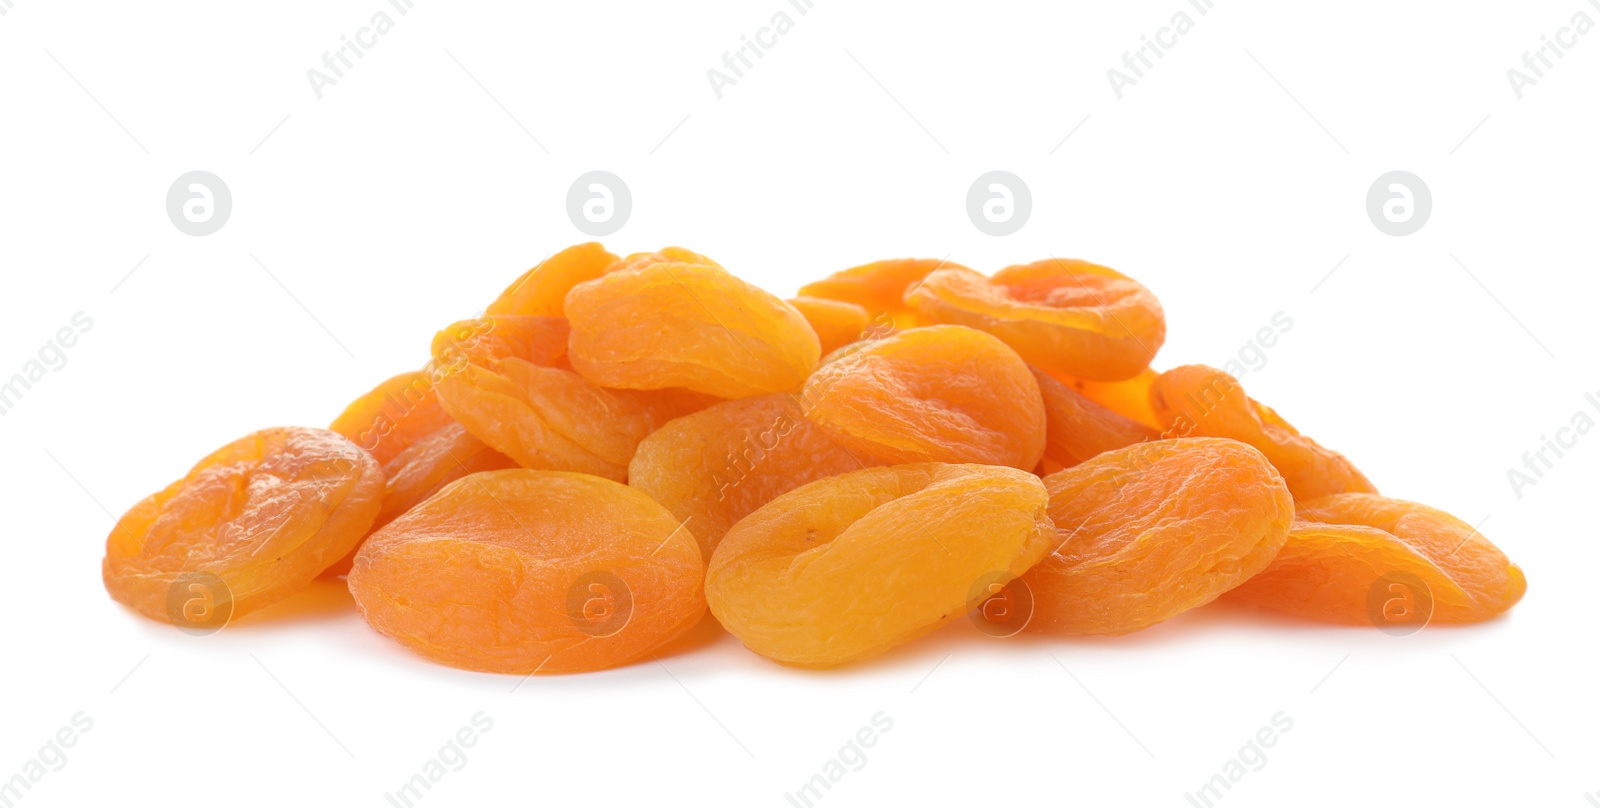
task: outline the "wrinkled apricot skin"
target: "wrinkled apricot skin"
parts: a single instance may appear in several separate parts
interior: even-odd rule
[[[368,452],[381,464],[386,463],[420,438],[450,423],[450,417],[443,408],[434,390],[434,383],[428,370],[402,373],[388,379],[354,401],[333,421],[329,428],[349,439]]]
[[[1046,448],[1039,469],[1042,474],[1049,474],[1075,466],[1104,452],[1160,438],[1157,431],[1120,415],[1086,398],[1037,368],[1032,370],[1042,395],[1046,416]]]
[[[646,390],[678,387],[724,398],[797,391],[820,359],[820,342],[803,316],[789,304],[715,266],[670,261],[614,272],[572,288],[565,306],[572,327],[568,354],[574,369],[590,381],[607,388]]]
[[[730,526],[772,499],[799,486],[821,478],[862,468],[868,464],[831,440],[826,433],[803,417],[795,395],[772,394],[721,403],[670,422],[641,442],[628,468],[628,484],[651,496],[691,529],[702,544],[702,554],[707,560]]]
[[[1077,260],[1053,259],[1004,268],[990,278],[969,269],[942,269],[932,273],[906,296],[906,303],[929,321],[964,325],[994,334],[1018,352],[1026,361],[1048,371],[1091,380],[1115,381],[1133,378],[1146,368],[1164,342],[1166,329],[1163,309],[1154,295],[1140,283],[1109,268]]]
[[[1527,590],[1524,572],[1472,526],[1432,507],[1373,494],[1351,493],[1326,496],[1300,503],[1298,521],[1282,551],[1267,569],[1230,594],[1229,598],[1312,620],[1336,623],[1381,625],[1384,616],[1372,612],[1369,596],[1373,588],[1387,581],[1420,581],[1427,590],[1409,595],[1428,599],[1433,623],[1468,623],[1492,619],[1513,607]]]
[[[865,469],[812,482],[774,499],[733,526],[716,549],[706,575],[706,598],[718,621],[754,652],[788,665],[824,668],[870,657],[922,635],[965,613],[990,593],[980,585],[990,575],[1010,581],[1048,552],[1055,533],[1045,512],[1046,494],[1041,480],[1031,474],[1001,467],[928,463]]]
[[[1285,479],[1298,502],[1335,493],[1376,493],[1376,488],[1348,459],[1303,435],[1271,409],[1249,398],[1236,379],[1223,371],[1200,365],[1185,365],[1166,371],[1155,380],[1149,391],[1151,405],[1168,435],[1225,437],[1248,443],[1264,453]]]
[[[495,451],[470,434],[458,423],[453,423],[417,441],[383,467],[386,481],[381,507],[369,530],[375,531],[429,497],[450,482],[472,473],[513,468],[517,466],[515,461]],[[330,578],[347,575],[359,546],[325,571],[322,576]]]
[[[960,326],[933,326],[902,331],[831,359],[807,381],[802,397],[806,415],[843,447],[886,463],[935,462],[1003,465],[1032,471],[1043,455],[1045,443],[1045,412],[1037,382],[1027,365],[1006,345],[988,334]]]
[[[657,264],[676,263],[687,263],[722,268],[720,264],[702,254],[681,247],[669,246],[655,252],[635,253],[618,260],[606,269],[604,274],[639,269]]]
[[[230,443],[200,461],[186,476],[135,505],[119,521],[108,538],[102,572],[106,588],[115,599],[152,618],[170,623],[168,592],[185,573],[204,573],[219,578],[228,591],[209,595],[231,598],[233,618],[277,602],[301,589],[358,545],[379,510],[384,484],[383,472],[376,460],[347,439],[329,430],[286,427],[262,430]]]
[[[571,370],[542,363],[566,364],[551,345],[551,334],[566,334],[566,322],[555,318],[494,318],[493,339],[480,339],[471,349],[454,354],[460,344],[452,339],[460,324],[440,333],[434,343],[435,365],[453,364],[459,368],[441,378],[436,388],[445,410],[472,435],[525,468],[582,472],[622,482],[638,442],[667,421],[707,405],[713,399],[679,390],[645,391],[604,389]]]
[[[661,506],[629,487],[590,475],[517,469],[473,474],[457,480],[372,535],[364,542],[348,577],[350,590],[364,618],[377,630],[432,661],[469,670],[520,674],[588,671],[618,666],[641,658],[696,624],[704,613],[701,560],[696,540]]]
[[[505,315],[556,317],[564,317],[564,300],[571,288],[579,283],[597,278],[618,261],[618,257],[608,252],[598,243],[591,242],[570,247],[551,256],[522,275],[501,293],[484,311],[488,316]]]
[[[1237,441],[1213,438],[1181,438],[1136,445],[1109,452],[1044,479],[1050,493],[1049,512],[1060,538],[1053,553],[1022,577],[1032,592],[1035,612],[1027,630],[1045,633],[1117,635],[1137,631],[1206,604],[1267,567],[1286,540],[1294,515],[1294,503],[1280,475],[1257,450]]]
[[[966,269],[960,265],[940,259],[908,258],[877,261],[836,272],[825,279],[805,285],[798,291],[801,296],[839,301],[858,305],[865,309],[874,324],[884,328],[910,328],[934,323],[922,319],[905,302],[906,293],[920,284],[929,273],[945,268]]]
[[[821,354],[825,356],[844,346],[869,337],[882,335],[873,325],[870,314],[863,308],[855,304],[821,298],[797,297],[788,300],[805,318],[819,338]]]

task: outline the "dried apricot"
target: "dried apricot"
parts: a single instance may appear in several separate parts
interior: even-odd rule
[[[418,440],[384,466],[386,481],[381,507],[369,530],[376,530],[432,495],[448,483],[472,473],[517,467],[515,461],[495,451],[470,434],[458,423],[452,423],[434,433]],[[358,546],[341,560],[324,571],[322,577],[337,577],[349,573]]]
[[[603,387],[643,390],[679,387],[725,398],[736,398],[765,393],[796,391],[816,366],[820,356],[819,341],[802,315],[787,303],[717,267],[703,264],[669,262],[616,271],[575,287],[568,296],[566,310],[572,328],[568,352],[574,370]]]
[[[669,246],[654,252],[635,253],[618,260],[606,269],[606,273],[638,269],[657,264],[670,263],[688,263],[722,268],[720,264],[702,254],[681,247]]]
[[[523,274],[500,294],[485,310],[486,315],[506,315],[560,317],[564,316],[564,301],[568,292],[579,283],[599,277],[610,267],[618,261],[618,257],[605,250],[601,244],[592,242],[573,246],[554,254]]]
[[[495,318],[490,339],[479,340],[472,349],[454,356],[458,343],[451,338],[456,326],[439,333],[434,345],[436,365],[457,364],[460,369],[441,377],[436,388],[445,409],[474,436],[526,468],[582,472],[625,481],[627,466],[639,442],[667,421],[709,405],[715,399],[681,390],[607,390],[565,367],[548,367],[541,363],[551,361],[548,333],[565,333],[565,321],[554,318]]]
[[[994,466],[927,463],[865,469],[818,480],[779,496],[735,524],[715,550],[704,583],[709,607],[723,625],[755,652],[791,666],[825,667],[870,657],[922,635],[959,616],[991,594],[982,581],[1008,582],[1048,552],[1055,534],[1045,513],[1046,491],[1033,474]]]
[[[1013,350],[991,335],[961,326],[933,326],[906,330],[859,347],[826,363],[807,381],[802,398],[805,414],[842,446],[887,463],[932,462],[997,464],[1032,471],[1045,452],[1045,416],[1042,398],[1032,372]]]
[[[907,291],[918,286],[929,273],[945,268],[966,269],[960,265],[941,259],[908,258],[878,261],[835,272],[826,279],[805,285],[798,291],[801,296],[827,299],[856,304],[866,309],[873,323],[883,327],[909,328],[933,323],[922,320],[904,301]]]
[[[730,526],[779,495],[817,479],[862,468],[868,464],[831,440],[821,428],[803,418],[796,397],[786,393],[723,402],[694,414],[671,421],[641,442],[628,468],[628,484],[648,494],[694,531],[707,560]]]
[[[1165,340],[1165,320],[1161,304],[1147,288],[1115,270],[1080,260],[1050,259],[1029,264],[1006,267],[990,278],[972,270],[945,268],[931,274],[905,297],[908,305],[930,321],[965,325],[994,334],[1016,350],[1028,362],[1046,370],[1085,379],[1115,381],[1132,378],[1146,368]]]
[[[1160,438],[1157,431],[1120,415],[1081,395],[1044,372],[1034,367],[1033,372],[1042,395],[1046,417],[1046,442],[1044,456],[1039,468],[1041,474],[1049,474],[1072,467],[1104,452]]]
[[[1490,619],[1513,607],[1527,590],[1524,572],[1472,526],[1432,507],[1372,494],[1346,492],[1299,503],[1298,521],[1272,565],[1230,594],[1230,598],[1313,620],[1350,624],[1371,623],[1384,628],[1416,618],[1446,623],[1475,622]]]
[[[1201,365],[1187,365],[1174,368],[1160,375],[1150,388],[1151,405],[1169,435],[1227,437],[1247,443],[1264,453],[1285,479],[1297,502],[1334,493],[1356,492],[1375,493],[1375,486],[1346,458],[1303,435],[1271,409],[1248,397],[1235,378],[1220,370]]]
[[[1264,569],[1284,544],[1294,516],[1294,503],[1280,475],[1260,452],[1238,441],[1214,438],[1182,438],[1145,443],[1111,451],[1044,479],[1050,494],[1049,512],[1060,538],[1053,553],[1022,577],[1033,597],[1034,614],[1028,630],[1059,634],[1122,634],[1139,630],[1205,604]]]
[[[1127,418],[1159,431],[1165,428],[1150,406],[1149,389],[1160,374],[1151,368],[1147,368],[1138,375],[1126,380],[1111,382],[1102,382],[1079,379],[1061,374],[1050,374],[1054,378],[1091,400]]]
[[[434,390],[432,376],[429,370],[401,373],[386,380],[351,403],[330,425],[330,429],[354,442],[369,453],[381,464],[386,463],[420,438],[450,423],[451,418],[442,406]]]
[[[641,658],[697,623],[703,614],[702,564],[696,540],[663,507],[629,487],[590,475],[517,469],[473,474],[452,483],[373,534],[362,546],[347,580],[362,616],[376,629],[430,660],[465,669],[519,674],[588,671],[616,666]]]
[[[803,296],[789,299],[789,303],[803,315],[819,338],[822,355],[826,356],[841,347],[863,339],[882,335],[874,328],[869,313],[857,304]]]
[[[201,460],[186,476],[135,505],[120,519],[107,540],[102,573],[107,591],[117,600],[150,617],[188,628],[220,628],[227,620],[282,600],[305,586],[356,546],[378,513],[384,485],[383,472],[377,461],[349,440],[331,431],[298,427],[264,429],[234,441]]]

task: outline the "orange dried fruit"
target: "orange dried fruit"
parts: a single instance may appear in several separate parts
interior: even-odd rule
[[[618,260],[606,269],[605,273],[638,269],[657,264],[670,263],[688,263],[722,268],[720,264],[702,254],[681,247],[669,246],[654,252],[644,252],[631,254]]]
[[[1087,398],[1129,419],[1159,431],[1166,428],[1150,406],[1149,389],[1160,374],[1151,368],[1147,368],[1138,375],[1130,379],[1113,382],[1102,382],[1079,379],[1059,374],[1050,375]]]
[[[1160,436],[1156,430],[1122,416],[1096,403],[1035,367],[1033,371],[1042,395],[1046,417],[1046,441],[1044,457],[1039,466],[1040,474],[1048,474],[1075,466],[1104,452],[1142,442],[1157,440]]]
[[[431,371],[409,371],[389,378],[355,400],[333,421],[329,428],[352,441],[370,454],[381,464],[386,463],[422,437],[436,431],[452,421],[436,396]]]
[[[1365,493],[1348,493],[1325,496],[1300,503],[1297,522],[1281,552],[1266,569],[1230,594],[1230,598],[1313,620],[1347,624],[1369,623],[1383,628],[1413,622],[1467,623],[1490,619],[1512,608],[1526,592],[1526,579],[1521,569],[1474,527],[1444,512],[1421,504]]]
[[[1160,375],[1150,388],[1150,403],[1168,435],[1225,437],[1248,443],[1264,453],[1284,477],[1297,501],[1337,493],[1355,492],[1376,493],[1374,485],[1346,458],[1303,435],[1271,409],[1248,397],[1234,376],[1204,365],[1187,365],[1174,368]]]
[[[989,278],[973,270],[945,268],[933,273],[905,296],[908,305],[930,321],[964,325],[994,334],[1016,350],[1027,361],[1045,370],[1085,379],[1116,381],[1132,378],[1146,368],[1165,340],[1165,315],[1157,298],[1144,286],[1115,270],[1080,260],[1052,259],[1008,267]]]
[[[599,243],[590,242],[573,246],[554,254],[520,276],[487,307],[484,314],[554,317],[564,317],[564,301],[568,292],[579,283],[599,277],[611,266],[618,261],[618,257],[605,250]]]
[[[908,328],[926,324],[904,301],[907,291],[918,286],[930,272],[945,268],[965,269],[959,265],[941,259],[905,258],[878,261],[835,272],[827,278],[800,287],[800,296],[834,300],[855,304],[866,309],[873,323],[881,328]]]
[[[983,581],[1008,582],[1048,552],[1055,534],[1045,513],[1046,491],[1033,474],[994,466],[927,463],[870,468],[818,480],[781,495],[736,523],[717,547],[706,574],[707,603],[722,625],[754,652],[791,666],[827,667],[873,656],[924,634],[961,615],[990,595]]]
[[[1181,438],[1134,445],[1108,452],[1044,479],[1050,494],[1049,513],[1060,538],[1052,554],[1022,577],[1033,597],[1034,611],[1028,630],[1056,634],[1123,634],[1136,631],[1205,604],[1264,569],[1283,546],[1294,517],[1294,503],[1280,475],[1260,452],[1238,441],[1214,438]]]
[[[568,353],[574,369],[594,383],[611,388],[646,390],[679,387],[727,399],[797,390],[820,360],[819,342],[802,315],[787,303],[717,267],[703,264],[668,262],[613,272],[575,287],[567,298],[567,313],[572,327]]]
[[[220,629],[227,620],[275,603],[301,589],[357,545],[379,510],[385,480],[378,461],[346,438],[328,430],[284,426],[254,432],[215,451],[195,465],[186,476],[135,505],[119,520],[107,540],[102,572],[105,585],[112,597],[149,617],[188,628]]]
[[[887,333],[874,328],[870,315],[864,308],[856,304],[819,298],[801,296],[787,301],[802,314],[819,338],[822,355],[826,356],[841,347],[858,341]]]
[[[900,331],[886,338],[857,346],[823,366],[807,381],[802,398],[806,417],[822,427],[837,443],[860,454],[889,463],[927,462],[983,463],[1033,470],[1045,451],[1045,416],[1042,398],[1032,372],[1011,348],[987,333],[960,326],[933,326]]]
[[[513,460],[495,451],[473,436],[459,422],[451,424],[415,442],[383,467],[386,481],[381,507],[369,530],[376,530],[431,496],[448,483],[472,473],[513,468],[518,465]],[[322,577],[337,577],[349,573],[358,546],[337,563],[325,570]]]
[[[637,443],[667,421],[709,405],[715,399],[683,390],[608,390],[564,367],[544,366],[552,360],[551,334],[566,334],[566,321],[554,318],[494,317],[488,338],[478,340],[471,349],[454,355],[460,344],[451,338],[460,325],[441,331],[434,344],[435,365],[451,364],[460,368],[441,377],[436,388],[445,409],[474,436],[526,468],[583,472],[623,482]]]
[[[646,655],[697,623],[703,614],[702,565],[696,540],[664,509],[642,493],[617,483],[590,475],[517,469],[473,474],[456,481],[373,534],[363,545],[347,580],[362,616],[377,630],[434,662],[472,670],[520,674],[588,671],[623,665]]]
[[[786,393],[727,401],[667,423],[640,443],[628,469],[628,484],[651,496],[695,532],[707,560],[730,526],[779,495],[817,479],[858,469],[867,465],[802,416],[796,397]]]

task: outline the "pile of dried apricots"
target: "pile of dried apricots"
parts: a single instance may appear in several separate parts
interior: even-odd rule
[[[701,621],[706,608],[752,651],[785,664],[823,668],[876,655],[969,613],[990,633],[1126,634],[1224,597],[1318,622],[1391,626],[1485,621],[1511,608],[1527,589],[1522,571],[1470,525],[1431,507],[1383,496],[1349,460],[1302,434],[1222,371],[1192,364],[1157,373],[1149,365],[1166,337],[1164,311],[1149,289],[1112,268],[1056,258],[985,274],[938,260],[888,260],[840,271],[785,301],[739,279],[708,257],[678,247],[620,257],[591,242],[559,252],[521,276],[478,316],[439,331],[424,369],[390,378],[352,402],[328,429],[281,427],[250,434],[207,456],[182,479],[133,506],[108,537],[102,577],[113,598],[152,618],[201,631],[281,600],[322,576],[342,576],[369,625],[429,659],[465,669],[515,673],[591,671],[639,660]]]

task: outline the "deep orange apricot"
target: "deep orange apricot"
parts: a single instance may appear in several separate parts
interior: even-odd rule
[[[592,242],[573,246],[556,253],[521,275],[486,308],[485,314],[552,317],[564,317],[564,300],[571,288],[579,283],[599,277],[611,266],[618,261],[618,257],[605,250],[599,243]]]
[[[1185,365],[1162,373],[1150,387],[1150,404],[1167,431],[1163,434],[1224,437],[1242,441],[1262,451],[1283,475],[1298,502],[1334,493],[1357,492],[1376,493],[1374,485],[1343,455],[1325,448],[1301,433],[1271,409],[1248,397],[1236,379],[1223,371],[1201,365]]]
[[[945,268],[966,269],[960,265],[942,259],[906,258],[877,261],[836,272],[825,279],[802,286],[799,292],[800,296],[828,299],[855,304],[865,308],[875,326],[885,329],[893,327],[904,328],[933,324],[920,318],[905,302],[906,293],[920,284],[929,273]]]
[[[790,305],[714,265],[669,262],[616,271],[572,288],[565,307],[572,327],[568,353],[574,369],[593,383],[609,388],[645,390],[679,387],[723,398],[796,391],[821,358],[819,340],[802,315]]]
[[[589,671],[622,665],[644,656],[696,624],[703,614],[702,563],[696,540],[667,511],[640,492],[609,480],[582,474],[515,469],[471,474],[450,484],[370,536],[359,551],[348,581],[359,610],[374,628],[430,660],[465,669],[520,674]]]
[[[1242,442],[1216,438],[1183,438],[1143,443],[1111,451],[1044,479],[1050,493],[1049,512],[1060,542],[1052,554],[1022,577],[1033,598],[1034,612],[1028,631],[1062,634],[1123,634],[1136,631],[1208,603],[1267,567],[1285,542],[1294,516],[1293,501],[1280,475],[1260,452]]]
[[[1349,624],[1369,623],[1384,628],[1413,620],[1460,624],[1490,619],[1515,606],[1527,589],[1523,571],[1473,526],[1431,507],[1372,494],[1347,492],[1301,502],[1297,522],[1285,546],[1269,567],[1230,594],[1230,598],[1313,620]]]
[[[654,498],[695,532],[707,560],[731,525],[776,497],[808,482],[872,465],[835,443],[823,430],[803,417],[796,397],[787,393],[727,401],[667,423],[640,443],[628,469],[628,483]]]
[[[1042,395],[1046,416],[1046,447],[1039,469],[1042,476],[1072,467],[1104,452],[1142,442],[1155,440],[1160,437],[1156,430],[1124,417],[1076,392],[1039,369],[1033,368]]]
[[[906,330],[861,346],[826,363],[807,381],[802,399],[805,414],[842,446],[886,463],[924,462],[985,463],[1033,471],[1043,454],[1045,443],[1045,412],[1038,385],[1027,365],[1009,347],[991,335],[961,326],[933,326]]]
[[[384,482],[382,469],[369,454],[333,431],[298,427],[265,429],[230,443],[201,460],[186,476],[136,504],[120,519],[107,539],[102,571],[106,588],[115,599],[152,618],[194,629],[220,629],[229,619],[275,603],[301,589],[358,545],[379,510]]]
[[[870,314],[860,305],[820,298],[802,296],[788,300],[805,318],[819,338],[822,355],[826,356],[841,347],[861,340],[887,334],[886,330],[874,328]]]
[[[1086,379],[1115,381],[1133,378],[1146,368],[1165,340],[1165,317],[1158,300],[1147,288],[1115,270],[1080,260],[1052,259],[1006,268],[989,278],[973,270],[944,268],[933,273],[906,295],[906,304],[930,321],[964,325],[994,334],[1016,350],[1028,362],[1046,370]]]

